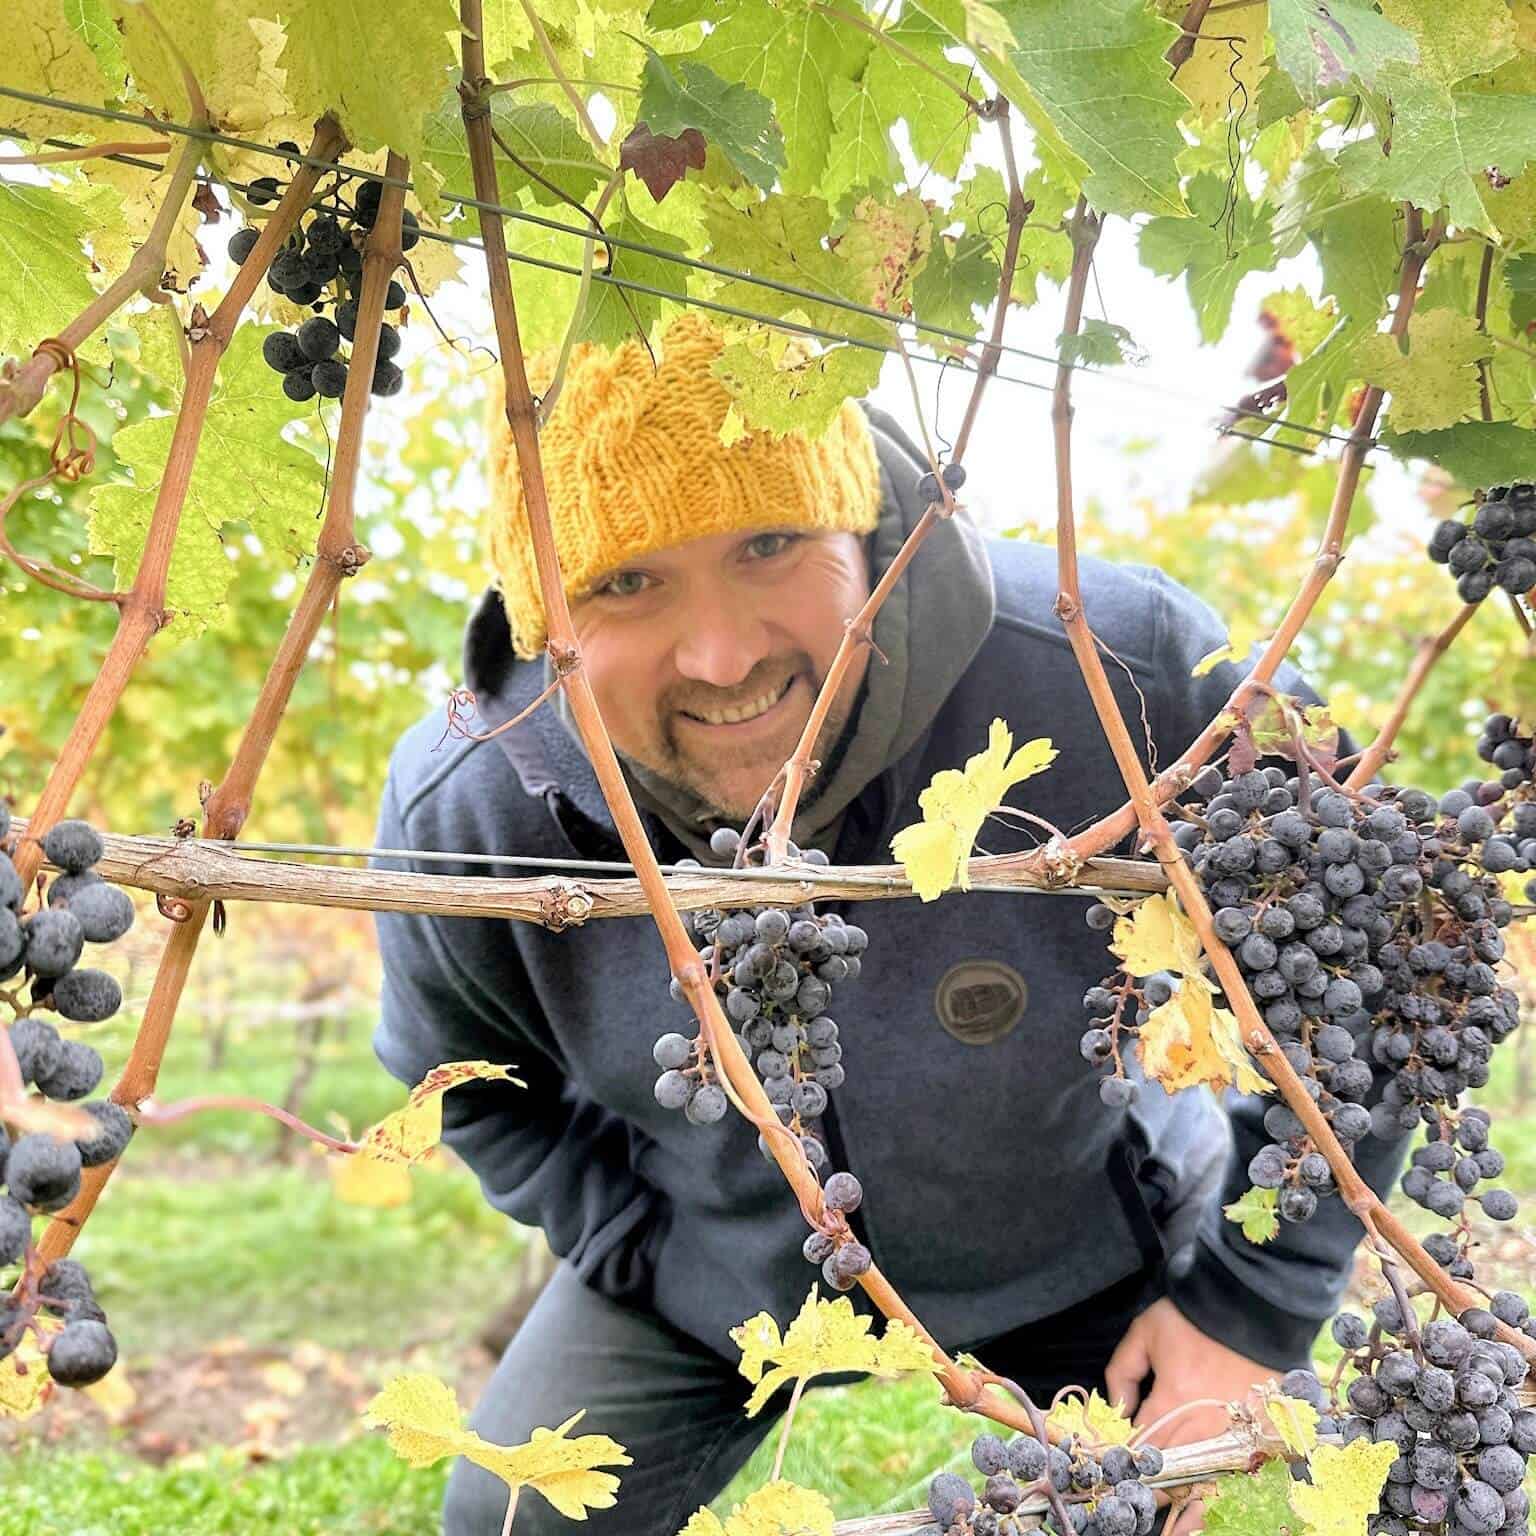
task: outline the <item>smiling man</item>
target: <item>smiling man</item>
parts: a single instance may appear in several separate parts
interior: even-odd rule
[[[935,903],[869,902],[856,913],[870,940],[859,980],[836,991],[846,1074],[819,1125],[834,1166],[853,1169],[866,1189],[854,1230],[946,1349],[970,1350],[1044,1399],[1066,1382],[1108,1388],[1146,1424],[1191,1399],[1238,1400],[1269,1374],[1305,1362],[1317,1329],[1335,1308],[1359,1230],[1338,1201],[1260,1250],[1222,1217],[1264,1135],[1261,1102],[1146,1090],[1128,1109],[1106,1109],[1078,1052],[1082,995],[1110,966],[1076,899],[971,892]],[[631,1451],[617,1508],[591,1517],[593,1536],[671,1536],[739,1470],[776,1415],[748,1419],[729,1328],[763,1309],[787,1325],[818,1275],[803,1261],[801,1214],[740,1117],[696,1127],[655,1103],[652,1042],[688,1020],[668,998],[666,956],[650,923],[599,920],[563,933],[501,921],[378,914],[385,977],[378,1054],[408,1084],[447,1059],[508,1061],[528,1087],[471,1083],[446,1098],[445,1133],[499,1211],[543,1230],[562,1262],[490,1380],[473,1423],[490,1440],[515,1443],[584,1409],[583,1430],[611,1434]],[[846,627],[922,512],[923,459],[888,416],[848,403],[821,438],[751,434],[720,441],[730,399],[713,371],[721,340],[691,315],[672,324],[657,349],[577,347],[542,444],[553,522],[585,668],[660,857],[711,862],[710,832],[742,822],[793,747]],[[1053,550],[985,537],[962,514],[939,524],[874,623],[878,655],[850,671],[794,828],[798,842],[840,863],[883,861],[928,779],[982,748],[993,715],[1060,748],[1056,767],[1013,792],[1015,803],[1062,829],[1079,826],[1121,801],[1121,784],[1056,618]],[[440,710],[409,731],[395,750],[378,832],[381,845],[580,860],[623,856],[591,769],[561,697],[494,739],[439,741]],[[1229,664],[1196,681],[1190,667],[1224,638],[1212,612],[1156,570],[1084,561],[1081,582],[1089,621],[1116,657],[1119,703],[1167,763],[1223,703],[1239,675]],[[493,430],[491,557],[496,576],[467,629],[464,670],[488,726],[511,719],[552,676],[526,516],[505,427]],[[448,1536],[497,1536],[505,1490],[487,1473],[459,1465],[444,1507]],[[563,1519],[534,1495],[516,1509],[516,1536],[563,1530]],[[1367,1141],[1361,1171],[1384,1188],[1401,1148]],[[1030,846],[1019,824],[992,822],[983,836],[989,852]],[[1212,1426],[1196,1411],[1159,1438],[1191,1438]]]

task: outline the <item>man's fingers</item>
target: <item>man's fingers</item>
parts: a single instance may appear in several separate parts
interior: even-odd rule
[[[1112,1355],[1106,1367],[1105,1378],[1111,1402],[1118,1404],[1127,1415],[1134,1415],[1140,1401],[1140,1387],[1148,1372],[1151,1362],[1138,1321],[1126,1333]]]
[[[1189,1536],[1203,1530],[1204,1505],[1202,1500],[1194,1499],[1185,1503],[1167,1525],[1164,1536]]]

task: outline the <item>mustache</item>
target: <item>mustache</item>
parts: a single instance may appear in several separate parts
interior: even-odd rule
[[[780,662],[761,665],[753,670],[744,684],[727,694],[712,691],[707,697],[694,690],[673,695],[668,701],[667,708],[671,711],[693,714],[722,711],[745,706],[768,692],[779,693],[797,674],[811,672],[809,658],[805,657],[790,665]]]

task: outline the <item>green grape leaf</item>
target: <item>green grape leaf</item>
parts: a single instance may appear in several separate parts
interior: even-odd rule
[[[763,326],[753,326],[742,339],[729,340],[711,367],[730,393],[742,423],[750,430],[765,429],[777,435],[797,430],[815,438],[827,428],[846,399],[864,395],[877,384],[884,356],[879,350],[842,344],[810,357],[794,355],[807,349],[784,347],[785,337]]]
[[[457,10],[448,0],[414,0],[407,6],[388,0],[252,0],[281,14],[288,41],[279,61],[286,73],[285,89],[297,114],[313,119],[334,110],[355,147],[366,152],[387,147],[414,160],[419,158],[425,117],[439,101],[456,60]]]
[[[1082,188],[1096,210],[1124,215],[1142,212],[1175,216],[1184,213],[1176,158],[1186,145],[1177,122],[1187,103],[1170,81],[1164,54],[1177,32],[1150,12],[1141,0],[1008,0],[1000,9],[1019,41],[1007,56],[1077,157],[1089,168]]]
[[[863,87],[887,120],[903,119],[907,124],[914,156],[942,176],[956,178],[979,123],[957,92],[967,87],[969,70],[945,57],[943,50],[949,34],[915,8],[906,9],[897,24],[883,30],[891,45],[876,45],[864,70]]]
[[[1298,360],[1312,353],[1331,331],[1338,317],[1331,302],[1320,306],[1314,304],[1309,294],[1300,285],[1274,292],[1261,301],[1261,313],[1272,318],[1281,334],[1287,339],[1295,350]]]
[[[991,303],[996,297],[1001,274],[989,240],[971,231],[954,236],[940,235],[933,238],[925,264],[913,283],[912,296],[917,320],[929,325],[970,335],[975,334],[975,310]],[[942,349],[944,344],[938,337],[924,336],[925,341]]]
[[[1362,378],[1357,351],[1364,338],[1374,333],[1374,324],[1342,319],[1311,355],[1291,368],[1286,376],[1287,394],[1286,420],[1307,427],[1332,427],[1347,400],[1348,386]],[[1310,434],[1301,434],[1296,440],[1309,448],[1316,447],[1316,439]]]
[[[1080,332],[1070,336],[1063,334],[1057,338],[1058,355],[1065,361],[1081,365],[1106,366],[1143,361],[1146,355],[1125,327],[1095,318],[1083,319]]]
[[[1416,313],[1409,324],[1407,354],[1400,349],[1395,338],[1382,334],[1368,336],[1356,347],[1356,362],[1366,381],[1391,391],[1390,419],[1395,431],[1444,428],[1476,414],[1479,408],[1478,375],[1474,363],[1492,352],[1492,342],[1478,330],[1473,318],[1446,307]]]
[[[741,0],[700,44],[696,57],[721,75],[771,99],[783,134],[787,160],[781,178],[787,192],[808,192],[819,184],[832,146],[834,81],[856,79],[874,43],[867,35],[803,4],[773,5],[767,0]]]
[[[487,74],[493,79],[503,78],[508,72],[506,66],[520,50],[527,48],[535,42],[534,33],[522,0],[482,0],[482,41]]]
[[[1161,276],[1185,276],[1190,299],[1198,318],[1203,341],[1214,342],[1225,332],[1238,284],[1248,272],[1272,269],[1277,256],[1269,233],[1272,215],[1267,205],[1253,203],[1239,192],[1232,214],[1230,246],[1223,211],[1228,198],[1223,178],[1205,171],[1192,179],[1188,191],[1190,217],[1154,217],[1141,230],[1138,247],[1143,264]]]
[[[1415,37],[1378,13],[1366,0],[1270,0],[1270,28],[1274,38],[1276,62],[1292,81],[1303,102],[1313,105],[1344,92],[1354,78],[1373,85],[1383,67],[1393,62],[1412,63],[1419,57]]]
[[[169,632],[174,643],[192,637],[214,619],[235,573],[225,552],[220,531],[236,520],[247,523],[266,551],[291,563],[314,552],[323,483],[322,467],[306,448],[284,438],[283,429],[293,417],[310,415],[315,407],[289,402],[262,354],[263,339],[273,328],[244,323],[238,327],[221,363],[183,509],[168,576],[167,603],[179,616]],[[92,552],[113,558],[118,587],[130,586],[141,557],[177,418],[164,414],[118,430],[112,444],[121,466],[132,474],[132,482],[97,486],[92,498],[90,526]]]
[[[745,178],[765,191],[771,189],[785,162],[783,138],[773,118],[773,105],[765,96],[741,84],[724,80],[710,68],[687,56],[664,57],[648,47],[637,117],[655,134],[676,137],[689,127],[699,130]]]
[[[1291,1510],[1288,1497],[1291,1480],[1285,1460],[1277,1458],[1266,1462],[1251,1475],[1221,1478],[1216,1496],[1206,1502],[1203,1518],[1203,1528],[1207,1536],[1302,1536],[1303,1523]]]
[[[87,211],[66,193],[0,181],[0,301],[0,355],[29,355],[37,342],[62,330],[96,296],[86,276],[88,263],[80,243],[91,227]]]
[[[109,95],[100,64],[81,32],[71,23],[67,8],[58,0],[11,0],[7,7],[6,46],[0,53],[0,86],[88,105],[102,105]],[[82,118],[78,113],[11,99],[5,101],[4,120],[6,126],[32,138],[81,133]]]
[[[503,203],[515,203],[524,190],[538,204],[564,209],[563,223],[582,223],[569,201],[584,202],[608,173],[575,121],[553,105],[542,102],[514,102],[507,93],[497,92],[491,98],[492,129],[523,165],[498,150],[494,158],[499,191]],[[450,190],[468,194],[474,186],[459,98],[452,90],[445,93],[425,123],[422,159]]]
[[[1312,222],[1307,233],[1321,263],[1324,291],[1333,296],[1343,317],[1374,324],[1385,308],[1388,297],[1396,288],[1400,238],[1397,231],[1394,205],[1381,198],[1367,198],[1337,206]]]
[[[111,83],[113,93],[118,93],[127,73],[127,65],[120,35],[112,21],[107,0],[63,0],[61,14],[92,51],[104,78]]]
[[[1223,1206],[1223,1213],[1227,1220],[1239,1226],[1245,1239],[1250,1243],[1261,1245],[1275,1239],[1279,1230],[1279,1218],[1277,1212],[1278,1190],[1251,1187],[1239,1200]]]
[[[1457,484],[1470,490],[1528,478],[1532,475],[1533,453],[1531,429],[1508,421],[1473,421],[1430,431],[1381,431],[1378,439],[1396,457],[1403,460],[1428,459],[1453,477]]]
[[[1536,253],[1528,253],[1511,259],[1504,264],[1503,271],[1504,281],[1511,293],[1536,293]]]
[[[832,82],[835,126],[821,187],[828,200],[837,204],[849,191],[869,183],[888,185],[900,177],[900,162],[889,135],[890,119],[865,84],[838,78]]]
[[[1477,74],[1486,74],[1517,54],[1516,24],[1506,0],[1461,0],[1449,10],[1436,0],[1383,0],[1383,14],[1410,36],[1417,53],[1405,56],[1386,76],[1388,86],[1410,73],[1450,86]],[[1330,9],[1337,0],[1329,0]]]

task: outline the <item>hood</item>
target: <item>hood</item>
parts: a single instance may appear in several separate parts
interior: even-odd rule
[[[994,611],[993,580],[983,538],[968,516],[960,514],[932,528],[914,562],[875,617],[874,641],[887,663],[872,655],[858,700],[840,742],[822,750],[823,765],[799,806],[794,834],[801,847],[820,847],[831,855],[845,811],[858,795],[919,743],[991,628]],[[554,709],[538,711],[527,723],[498,738],[532,794],[559,787],[587,814],[610,826],[564,695],[557,694]],[[547,657],[540,665],[516,663],[499,597],[493,589],[484,595],[465,635],[465,682],[475,692],[481,717],[494,726],[515,714],[553,675]],[[882,499],[879,523],[870,537],[871,582],[879,580],[923,512],[915,487],[928,466],[920,451],[885,412],[865,406],[880,467]],[[694,856],[715,864],[707,838],[723,820],[700,798],[621,757],[637,804],[661,820]],[[512,687],[514,667],[534,674],[537,686]],[[579,760],[581,793],[573,793],[571,754]]]

